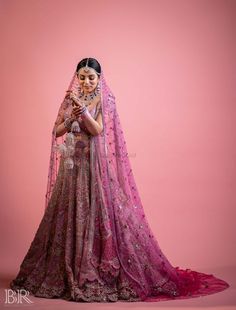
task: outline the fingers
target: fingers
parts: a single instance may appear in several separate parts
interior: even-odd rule
[[[67,90],[66,93],[66,97],[68,97],[74,101],[77,102],[78,100],[76,94],[72,92],[74,91],[71,90]]]
[[[75,95],[73,95],[69,98],[72,99],[74,104],[72,105],[77,106],[82,106],[78,99],[77,99]]]
[[[72,111],[72,115],[73,113],[76,117],[80,116],[81,112],[82,106],[78,106],[80,107],[74,107]]]
[[[70,94],[67,90],[65,97],[66,98],[70,98]]]

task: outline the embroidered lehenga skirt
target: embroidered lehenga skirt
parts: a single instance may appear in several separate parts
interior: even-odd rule
[[[117,211],[115,220],[117,229],[115,234],[111,229],[111,220],[103,203],[102,179],[94,178],[93,170],[100,168],[92,166],[98,163],[94,159],[95,154],[91,136],[82,130],[76,137],[75,150],[73,157],[74,166],[71,170],[64,165],[65,159],[61,158],[57,177],[49,203],[28,251],[21,264],[19,273],[15,279],[11,281],[10,286],[13,290],[25,289],[35,296],[47,298],[58,298],[75,301],[90,302],[98,301],[103,302],[112,302],[120,300],[133,301],[143,300],[134,288],[132,279],[136,281],[133,275],[138,273],[145,280],[149,293],[149,301],[153,301],[202,296],[223,290],[227,287],[227,283],[213,276],[193,271],[176,268],[171,265],[160,249],[154,242],[148,246],[144,243],[133,244],[132,236],[140,236],[140,240],[152,240],[153,236],[143,235],[144,223],[135,218],[136,205],[131,213],[128,221]],[[119,238],[120,244],[125,244],[120,254],[117,247],[115,238]],[[129,256],[130,248],[134,253]],[[134,229],[127,229],[134,224]],[[181,290],[177,285],[181,282]],[[133,223],[136,219],[137,225]],[[122,191],[118,194],[122,196]]]
[[[114,260],[106,266],[102,265],[104,269],[108,268],[113,263],[113,267],[110,273],[110,279],[102,280],[102,268],[99,268],[99,262],[103,248],[102,242],[100,239],[100,230],[99,223],[100,213],[99,204],[97,204],[97,210],[91,210],[91,189],[90,152],[90,139],[89,135],[83,134],[76,138],[74,161],[74,165],[73,169],[66,169],[64,165],[64,160],[61,159],[57,178],[51,199],[28,251],[20,267],[20,271],[15,280],[11,281],[11,288],[16,290],[23,288],[29,291],[35,296],[49,298],[54,298],[58,297],[63,299],[79,301],[116,301],[120,299],[132,301],[139,299],[129,284],[122,271],[119,271],[120,276],[117,277],[119,262]],[[91,257],[91,247],[94,253],[98,254]],[[96,238],[98,244],[93,245]],[[109,270],[104,270],[107,274]]]

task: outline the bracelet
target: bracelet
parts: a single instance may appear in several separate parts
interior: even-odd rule
[[[81,114],[80,113],[81,119],[82,119],[86,118],[90,113],[89,112],[87,108],[88,107],[83,107]]]
[[[66,129],[70,130],[73,122],[74,121],[70,118],[66,118],[64,122],[64,125]]]
[[[87,109],[86,105],[85,107],[84,105],[81,109],[81,114],[83,114]]]

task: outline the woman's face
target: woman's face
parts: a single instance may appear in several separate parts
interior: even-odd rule
[[[99,77],[94,69],[91,68],[87,69],[81,68],[77,74],[79,81],[80,86],[84,93],[87,94],[94,91],[95,90],[97,86],[99,81]]]

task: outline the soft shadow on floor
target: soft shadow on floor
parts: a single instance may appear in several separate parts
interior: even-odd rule
[[[199,270],[208,274],[212,274],[228,282],[230,286],[229,288],[221,292],[205,296],[188,299],[173,300],[157,302],[127,302],[105,303],[80,303],[71,301],[67,301],[59,299],[52,299],[40,298],[29,295],[30,300],[34,302],[31,304],[12,304],[14,305],[5,304],[5,289],[9,289],[9,284],[11,280],[15,278],[16,274],[6,270],[0,272],[0,309],[16,309],[16,307],[23,309],[27,307],[35,310],[48,309],[67,309],[67,310],[75,308],[80,310],[87,309],[94,309],[95,304],[97,309],[97,310],[110,309],[136,309],[143,310],[148,309],[165,308],[165,310],[172,309],[192,309],[205,308],[217,310],[236,309],[236,266],[229,266],[227,267],[223,267],[211,269]]]

